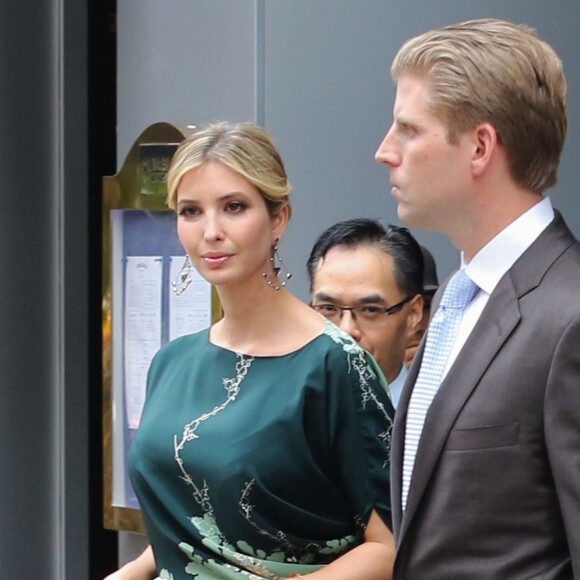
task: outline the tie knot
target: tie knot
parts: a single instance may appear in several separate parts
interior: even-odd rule
[[[469,278],[463,269],[457,271],[450,280],[444,292],[441,302],[441,306],[449,308],[459,308],[463,309],[475,296],[479,289],[477,285]]]

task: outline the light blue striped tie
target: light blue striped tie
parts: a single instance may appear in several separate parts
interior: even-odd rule
[[[409,403],[406,424],[402,485],[402,506],[405,510],[416,455],[426,415],[433,399],[442,381],[448,358],[458,332],[464,308],[474,297],[479,289],[463,270],[459,270],[451,278],[445,290],[438,309],[429,325],[424,352],[420,368]]]

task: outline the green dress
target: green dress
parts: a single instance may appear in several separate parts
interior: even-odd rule
[[[129,454],[129,468],[161,579],[285,578],[292,573],[311,573],[360,543],[372,508],[391,527],[389,471],[390,443],[394,411],[383,378],[374,361],[352,338],[328,322],[324,333],[292,353],[280,356],[248,356],[210,344],[207,330],[172,341],[158,352],[150,367],[146,400],[139,428]]]

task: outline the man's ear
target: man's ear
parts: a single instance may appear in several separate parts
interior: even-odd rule
[[[498,136],[495,128],[488,122],[479,124],[473,131],[473,135],[474,143],[472,157],[472,170],[474,177],[479,177],[489,165],[498,146]]]
[[[407,319],[407,343],[410,343],[411,339],[416,335],[421,326],[421,322],[423,318],[424,307],[424,301],[421,294],[416,294],[409,303],[409,313]]]

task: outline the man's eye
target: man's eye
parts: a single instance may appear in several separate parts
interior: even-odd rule
[[[417,133],[416,127],[415,127],[411,125],[404,124],[400,126],[400,133],[404,136],[408,138],[410,138],[416,135]]]
[[[337,308],[335,306],[328,304],[323,304],[319,305],[316,305],[316,309],[321,313],[326,315],[333,314],[337,312]]]
[[[369,317],[377,316],[383,313],[384,312],[384,308],[379,306],[373,305],[366,305],[362,307],[361,307],[360,311],[364,316]]]

